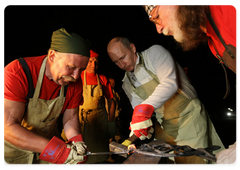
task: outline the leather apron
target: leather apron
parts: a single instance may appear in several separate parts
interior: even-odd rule
[[[84,101],[83,105],[80,106],[79,113],[79,117],[81,128],[82,136],[84,141],[88,147],[88,149],[92,152],[108,152],[109,150],[109,143],[107,133],[107,129],[108,117],[107,112],[105,108],[104,102],[104,98],[103,93],[98,74],[96,74],[97,78],[98,85],[87,85],[86,80],[86,71],[85,69],[84,74],[83,95]],[[87,159],[86,163],[93,163],[102,162],[108,159],[108,155],[100,155],[98,156],[88,156],[88,161]]]
[[[204,107],[201,103],[197,98],[193,99],[189,99],[186,94],[185,94],[179,89],[163,106],[155,110],[156,115],[156,119],[159,123],[155,122],[155,138],[157,139],[164,140],[168,143],[173,144],[184,145],[188,145],[194,148],[198,148],[202,147],[204,148],[208,146],[214,145],[218,145],[224,148],[223,144],[217,134],[213,125],[206,112]],[[145,100],[152,94],[159,83],[158,77],[156,75],[146,68],[143,58],[141,53],[138,53],[140,57],[140,63],[144,68],[147,73],[154,79],[136,88],[132,85],[134,93],[138,95],[141,99]],[[177,163],[206,163],[202,159],[196,156],[190,157],[183,157],[175,158],[177,161]],[[127,74],[128,78],[131,83],[129,75]],[[207,130],[202,130],[204,126]]]
[[[29,102],[26,113],[24,115],[21,125],[30,131],[34,133],[47,138],[50,139],[54,136],[59,136],[58,127],[57,129],[58,123],[58,118],[62,110],[65,101],[64,92],[64,86],[61,86],[60,94],[57,98],[49,100],[40,99],[39,96],[41,89],[42,82],[45,71],[47,56],[43,61],[39,74],[33,98],[29,99]],[[5,140],[4,143],[5,160],[7,163],[18,164],[44,163],[49,163],[38,159],[40,153],[37,153],[25,150],[20,149],[11,144]]]

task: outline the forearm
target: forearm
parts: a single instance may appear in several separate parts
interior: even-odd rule
[[[153,92],[146,100],[141,103],[143,104],[147,104],[152,105],[155,109],[159,108],[165,104],[173,95],[177,92],[178,88],[177,84],[165,82],[163,83],[158,85]]]
[[[19,124],[15,124],[7,125],[6,123],[4,130],[4,139],[6,140],[18,148],[21,149],[27,150],[39,153],[41,153],[49,141],[49,139],[37,135],[23,127]]]
[[[71,119],[73,120],[69,120],[64,126],[64,131],[67,138],[68,139],[69,139],[75,136],[80,134],[81,133],[80,128],[79,120],[77,119]]]
[[[13,101],[6,99],[4,99],[4,139],[6,140],[17,147],[21,149],[27,150],[40,153],[44,148],[47,144],[49,140],[48,139],[35,134],[32,132],[21,126],[22,116],[23,118],[25,107],[25,103],[21,102]]]
[[[77,135],[81,134],[79,118],[78,117],[78,109],[74,108],[76,109],[67,109],[64,114],[63,120],[63,124],[64,132],[68,140],[73,137]]]
[[[108,103],[109,117],[109,121],[114,121],[115,115],[115,103],[113,99],[108,99]]]

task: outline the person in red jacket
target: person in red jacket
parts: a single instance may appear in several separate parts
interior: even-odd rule
[[[163,33],[164,35],[169,36],[173,36],[176,41],[179,42],[182,47],[184,51],[190,50],[196,47],[203,42],[207,42],[211,51],[216,58],[227,67],[236,73],[236,10],[233,6],[227,5],[194,6],[160,5],[144,5],[145,10],[149,16],[150,21],[151,21],[156,25],[156,29],[159,34]],[[236,159],[236,142],[228,147],[230,148],[220,152],[216,154],[217,163],[233,163]]]
[[[180,44],[184,50],[190,50],[198,46],[202,42],[207,42],[214,56],[215,56],[223,63],[235,73],[236,73],[236,9],[232,6],[219,6],[215,5],[205,6],[192,6],[160,5],[146,5],[144,7],[150,19],[156,26],[157,31],[160,35],[162,33],[167,36],[173,36],[176,41],[180,43]],[[226,49],[217,34],[212,25],[210,21],[209,14],[211,14],[213,20],[222,38],[224,43],[227,45],[233,56],[229,55]]]
[[[80,121],[83,138],[87,145],[89,150],[92,152],[109,152],[109,138],[111,138],[115,135],[116,129],[116,124],[114,120],[115,116],[115,103],[113,99],[113,95],[111,86],[108,80],[105,75],[97,73],[98,63],[98,54],[90,49],[90,58],[86,70],[81,73],[81,77],[83,85],[83,94],[84,104],[80,105],[79,116],[79,121]],[[96,155],[88,157],[87,163],[97,163],[104,162],[108,159],[109,155],[101,155],[95,156]],[[105,97],[108,105],[109,115],[109,120],[108,115],[105,106]]]
[[[83,102],[82,93],[82,86],[80,76],[81,71],[86,68],[89,58],[89,42],[85,40],[77,34],[73,33],[69,33],[63,28],[53,32],[51,45],[47,55],[35,57],[25,57],[26,65],[20,64],[19,60],[14,60],[4,68],[4,146],[4,157],[6,162],[10,164],[52,163],[62,164],[63,163],[83,163],[87,159],[86,152],[87,147],[83,140],[80,131],[80,127],[78,119],[79,105]],[[62,113],[63,116],[62,121],[64,130],[68,141],[66,143],[59,138],[58,127],[59,118]],[[30,72],[30,78],[26,76],[24,69],[28,67]],[[34,89],[33,95],[28,99],[28,93],[32,89]],[[31,77],[33,86],[31,89],[31,83],[30,79]],[[28,103],[26,108],[26,103]]]

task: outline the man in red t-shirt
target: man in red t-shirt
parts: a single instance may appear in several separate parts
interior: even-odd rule
[[[82,138],[80,131],[80,127],[78,119],[79,105],[83,103],[82,94],[82,85],[80,77],[81,71],[86,68],[90,56],[89,42],[85,40],[80,36],[74,33],[69,33],[63,28],[53,32],[51,46],[47,55],[35,57],[28,57],[24,59],[30,71],[34,90],[33,96],[28,101],[27,97],[30,87],[27,76],[23,70],[23,66],[18,60],[14,60],[4,68],[4,120],[4,143],[5,161],[8,163],[18,164],[35,163],[83,163],[86,159],[86,146]],[[63,114],[63,126],[68,142],[66,143],[62,140],[58,138],[58,123],[60,114]],[[26,103],[28,103],[26,108]]]
[[[148,15],[150,20],[156,25],[157,32],[160,34],[169,35],[173,36],[176,41],[180,43],[180,44],[184,50],[190,50],[198,46],[202,42],[208,42],[209,47],[214,56],[218,58],[221,63],[223,63],[235,73],[236,73],[236,9],[232,6],[221,5],[221,6],[216,5],[204,6],[197,6],[157,5],[145,5],[144,7]],[[221,151],[216,155],[217,159],[217,163],[233,163],[236,158],[236,142],[229,149]],[[223,44],[217,35],[209,19],[209,12],[224,42],[228,47],[233,55],[234,56],[229,55]]]
[[[83,84],[83,93],[84,103],[80,107],[79,114],[79,118],[81,126],[82,135],[84,140],[88,146],[88,149],[92,152],[109,152],[109,139],[115,135],[116,129],[116,125],[114,120],[115,114],[115,103],[113,99],[113,95],[110,83],[106,77],[106,76],[101,74],[97,74],[96,71],[98,67],[98,54],[90,49],[90,58],[86,70],[82,72],[81,77]],[[100,156],[93,156],[89,157],[86,163],[98,163],[106,161],[109,155],[102,155]],[[105,98],[107,99],[109,114],[109,120],[108,115],[105,106]]]

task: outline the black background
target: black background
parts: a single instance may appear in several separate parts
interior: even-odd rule
[[[116,36],[124,36],[130,39],[135,45],[138,51],[140,52],[155,44],[159,44],[169,50],[174,58],[178,61],[181,66],[188,69],[188,75],[197,92],[200,99],[206,107],[219,135],[225,146],[232,144],[236,141],[236,117],[230,118],[226,116],[227,108],[232,108],[236,113],[236,76],[231,70],[227,70],[231,87],[231,92],[229,96],[223,100],[226,89],[224,71],[218,61],[211,53],[207,44],[203,44],[196,49],[184,53],[171,36],[159,35],[156,30],[155,25],[148,20],[148,16],[141,6],[6,6],[4,13],[4,50],[5,48],[4,67],[13,60],[22,57],[36,56],[46,54],[50,45],[52,32],[63,27],[69,32],[74,32],[91,41],[91,48],[100,55],[100,61],[99,72],[108,76],[116,78],[116,91],[123,95],[121,91],[121,80],[125,73],[112,63],[107,55],[106,48],[109,41]],[[123,97],[124,101],[128,104],[126,98]],[[129,121],[129,117],[125,119]]]

